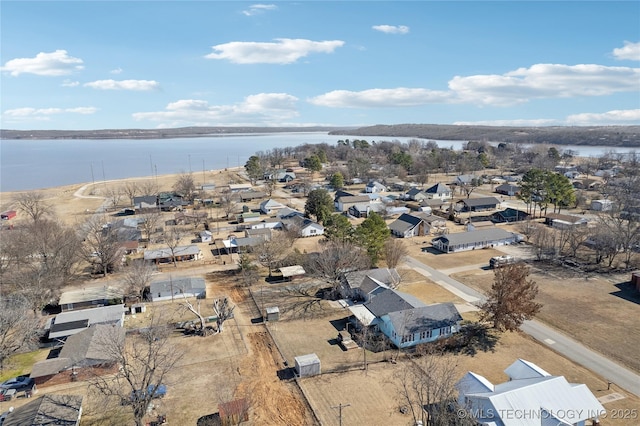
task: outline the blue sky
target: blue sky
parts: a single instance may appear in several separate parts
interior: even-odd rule
[[[1,46],[0,127],[7,129],[69,129],[158,128],[193,126],[351,126],[410,123],[507,125],[522,126],[588,125],[640,125],[640,1],[586,1],[445,1],[295,1],[291,2],[147,1],[1,1]]]

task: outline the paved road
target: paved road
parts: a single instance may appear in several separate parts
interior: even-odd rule
[[[571,360],[589,369],[623,389],[640,397],[640,375],[606,358],[560,332],[537,321],[527,321],[521,326],[521,330],[533,337],[540,342]],[[405,262],[414,269],[463,299],[471,306],[486,299],[484,295],[439,271],[434,269],[411,257],[406,257]]]

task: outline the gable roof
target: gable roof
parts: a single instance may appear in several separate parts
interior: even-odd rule
[[[68,358],[71,362],[71,365],[82,365],[86,363],[91,364],[91,360],[110,362],[114,360],[105,349],[105,345],[117,344],[117,341],[124,340],[125,334],[125,330],[121,327],[99,324],[88,328],[78,333],[68,337],[59,355],[60,359]]]
[[[260,204],[260,209],[279,209],[287,207],[281,203],[277,201],[272,199],[267,199],[269,200],[262,201]]]
[[[47,394],[17,408],[8,414],[2,426],[58,425],[65,426],[75,426],[81,416],[83,396],[75,395],[67,395]]]
[[[364,306],[373,314],[377,317],[381,317],[392,312],[411,310],[414,308],[425,305],[420,301],[407,294],[386,288],[379,292],[368,302],[364,303]]]
[[[371,201],[371,198],[367,195],[362,195],[356,196],[352,195],[350,196],[342,196],[337,199],[338,202],[343,203],[362,203],[367,202],[367,203]]]
[[[145,250],[144,255],[144,259],[147,260],[170,258],[172,257],[172,251],[168,248],[161,248],[163,249],[151,250]],[[196,245],[189,245],[187,246],[180,246],[175,248],[174,252],[176,257],[177,256],[196,255],[200,253],[200,248]]]
[[[171,292],[180,291],[186,293],[190,293],[194,290],[199,291],[199,292],[206,288],[205,282],[204,278],[199,278],[182,277],[169,280],[157,281],[150,283],[150,289],[152,294],[155,294],[159,292]]]
[[[74,334],[94,324],[117,323],[123,320],[125,313],[125,308],[123,304],[115,305],[63,312],[59,314],[53,319],[51,327],[49,331],[49,338],[54,339]]]
[[[396,232],[403,233],[418,226],[423,219],[408,213],[402,213],[395,221],[388,225],[389,229]]]
[[[396,330],[403,333],[416,333],[425,330],[436,329],[457,324],[462,318],[454,304],[450,303],[442,303],[425,306],[419,306],[406,310],[390,312],[388,314],[390,320]]]
[[[445,185],[441,183],[437,183],[423,192],[427,193],[428,194],[450,194],[451,190]]]
[[[469,207],[476,207],[490,205],[497,205],[501,203],[497,198],[493,197],[481,197],[479,198],[471,198],[463,199],[459,201],[463,203]]]
[[[344,274],[344,280],[347,286],[352,289],[360,288],[366,293],[368,293],[380,286],[387,287],[393,287],[400,281],[400,277],[396,269],[382,268],[376,268],[374,269],[364,270],[348,272]]]
[[[114,299],[122,298],[123,292],[116,287],[104,286],[102,287],[89,287],[78,290],[72,290],[63,292],[60,296],[59,305],[73,304],[78,303],[96,301]]]
[[[592,418],[596,418],[605,410],[585,384],[571,384],[562,376],[552,376],[535,364],[519,359],[504,371],[516,375],[509,381],[495,386],[483,377],[478,375],[470,376],[466,375],[455,385],[464,399],[469,404],[471,409],[480,408],[486,413],[492,413],[491,418],[478,418],[479,423],[531,426],[545,424],[541,419],[555,420],[554,424],[576,424]],[[500,418],[501,413],[512,413],[516,411],[538,413],[538,416],[525,416]]]

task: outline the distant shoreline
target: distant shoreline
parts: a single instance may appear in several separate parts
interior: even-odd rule
[[[396,124],[394,125],[379,125],[364,127],[324,127],[320,126],[310,127],[194,127],[163,129],[113,129],[91,130],[12,130],[0,129],[0,140],[65,140],[166,139],[233,136],[284,133],[296,133],[325,132],[330,135],[369,138],[392,138],[397,137],[442,140],[475,141],[486,142],[588,146],[609,146],[613,148],[640,148],[640,126],[574,126],[520,127],[459,125],[415,124]]]

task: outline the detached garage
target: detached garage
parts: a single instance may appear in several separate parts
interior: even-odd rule
[[[299,377],[305,377],[317,375],[321,374],[321,365],[320,360],[314,352],[313,354],[304,355],[295,357],[295,368],[296,372]]]

